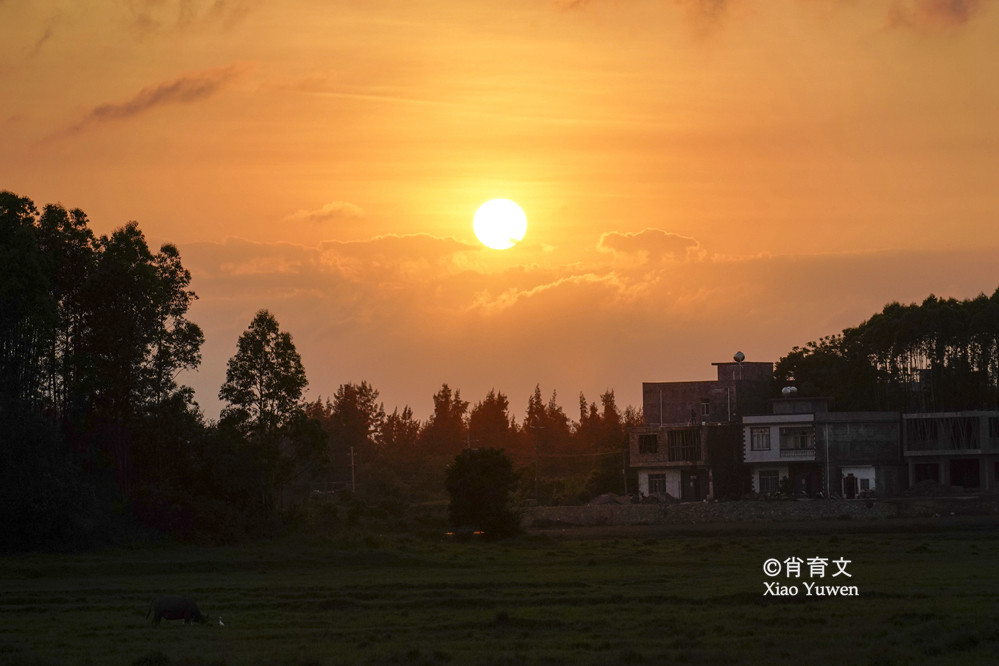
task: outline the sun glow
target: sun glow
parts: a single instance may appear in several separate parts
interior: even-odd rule
[[[500,250],[512,247],[525,236],[527,225],[527,219],[525,214],[518,204],[508,199],[493,199],[481,205],[475,214],[473,221],[473,229],[476,236],[487,247]]]

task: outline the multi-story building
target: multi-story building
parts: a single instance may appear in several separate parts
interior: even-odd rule
[[[798,398],[791,392],[772,403],[771,415],[743,417],[743,459],[748,467],[753,491],[766,495],[788,490],[799,496],[835,495],[852,498],[868,494],[893,495],[905,488],[905,474],[899,450],[900,416],[897,412],[829,412],[826,398]],[[782,488],[781,483],[786,477],[788,488]]]
[[[941,484],[994,492],[999,491],[999,411],[976,411],[900,414],[896,412],[830,412],[828,398],[800,398],[790,389],[780,399],[773,399],[773,363],[745,362],[740,353],[734,362],[716,363],[717,379],[702,381],[643,383],[644,424],[629,431],[630,465],[637,470],[641,495],[667,494],[682,501],[737,497],[751,490],[764,495],[790,490],[794,495],[860,497],[870,494],[892,496],[921,481],[931,480]]]
[[[959,412],[904,414],[902,418],[903,442],[903,453],[910,484],[931,480],[942,484],[980,490],[999,491],[999,411],[963,411]]]
[[[631,467],[637,468],[640,494],[645,495],[664,495],[687,501],[741,496],[747,489],[747,481],[741,459],[740,419],[743,414],[762,413],[772,390],[773,362],[746,362],[740,353],[734,362],[716,363],[717,379],[701,381],[643,383],[643,407],[644,425],[630,430],[629,437]]]

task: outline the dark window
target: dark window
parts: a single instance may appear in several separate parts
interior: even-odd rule
[[[978,458],[967,459],[963,458],[952,458],[950,461],[950,485],[960,487],[971,489],[980,487],[980,466]]]
[[[751,438],[751,450],[756,451],[771,450],[770,427],[753,427],[750,432]]]
[[[654,454],[658,452],[658,436],[655,434],[644,434],[639,436],[639,453],[644,454]]]
[[[978,418],[955,418],[950,420],[950,444],[948,448],[957,450],[964,449],[976,449],[980,448],[978,433]]]
[[[710,416],[710,402],[707,400],[702,400],[701,405],[701,415],[706,418]]]
[[[650,495],[655,494],[666,494],[666,474],[648,474],[648,491]]]
[[[674,462],[694,462],[699,461],[701,456],[699,430],[697,429],[680,429],[667,431],[668,457],[669,461]]]
[[[940,448],[937,444],[938,436],[938,425],[936,419],[914,419],[910,422],[910,426],[907,430],[908,450],[930,450]]]
[[[801,450],[804,449],[814,449],[814,430],[812,426],[806,427],[780,427],[781,449]]]

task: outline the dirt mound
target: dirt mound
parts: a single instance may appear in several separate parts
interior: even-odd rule
[[[615,495],[610,493],[606,493],[593,498],[587,505],[602,505],[625,504],[630,504],[631,502],[628,497]]]

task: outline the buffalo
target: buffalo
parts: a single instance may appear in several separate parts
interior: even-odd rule
[[[146,615],[147,620],[151,611],[153,615],[152,623],[158,625],[162,618],[170,620],[184,619],[184,625],[193,622],[206,623],[206,619],[202,614],[194,601],[188,598],[174,595],[163,595],[152,601]]]

